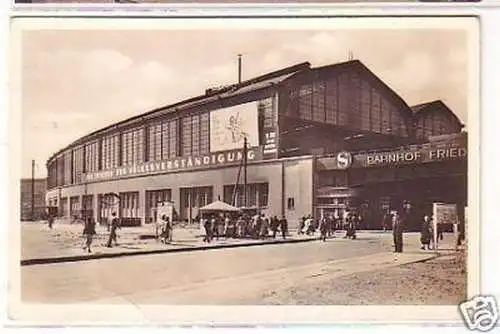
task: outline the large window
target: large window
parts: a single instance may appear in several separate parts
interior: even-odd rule
[[[184,117],[182,120],[182,131],[181,129],[182,137],[182,154],[183,156],[187,156],[191,155],[192,149],[192,119],[189,115],[188,117]]]
[[[119,154],[119,135],[111,135],[113,136],[108,136],[102,139],[102,152],[101,163],[102,169],[107,169],[114,168],[118,166]]]
[[[268,183],[253,183],[247,185],[247,202],[248,206],[253,207],[268,207]],[[233,204],[233,195],[235,200],[234,205],[240,207],[245,206],[244,199],[244,185],[239,184],[236,189],[236,193],[234,193],[235,185],[228,185],[224,186],[224,201],[229,204]]]
[[[372,89],[372,101],[371,122],[371,131],[377,132],[381,132],[382,127],[381,118],[381,99],[380,95],[376,90]]]
[[[299,96],[299,114],[301,119],[310,120],[312,119],[312,86],[310,85],[303,85],[300,87]]]
[[[191,155],[196,156],[200,155],[200,119],[199,115],[196,115],[192,116],[192,144]]]
[[[163,149],[163,145],[166,144],[166,148],[168,151],[168,141],[164,142],[162,141],[163,133],[163,123],[156,123],[148,127],[148,161],[154,161],[161,160],[163,157],[162,153]],[[168,138],[168,125],[167,127],[167,132],[165,135],[166,138]]]
[[[150,223],[157,221],[157,208],[158,204],[167,201],[171,201],[171,189],[160,189],[162,190],[146,191],[146,215],[147,213],[146,222]]]
[[[68,198],[66,197],[62,197],[60,201],[60,213],[61,211],[60,217],[68,218],[70,213],[69,212]]]
[[[48,164],[48,173],[47,186],[49,189],[57,186],[57,160],[55,159]]]
[[[209,140],[210,136],[209,130],[210,132],[209,125],[209,113],[205,113],[200,115],[200,154],[206,154],[210,152],[210,144]]]
[[[72,170],[73,176],[73,183],[77,183],[77,184],[82,182],[83,164],[83,151],[84,153],[83,147],[80,147],[73,150],[73,172]]]
[[[177,145],[177,120],[167,120],[169,121],[158,122],[153,124],[148,127],[148,160],[153,161],[164,160],[178,156]]]
[[[72,151],[69,151],[64,153],[64,185],[68,185],[72,183]]]
[[[315,82],[313,85],[312,103],[313,113],[313,121],[320,122],[325,122],[325,86],[324,82]]]
[[[139,192],[126,192],[124,193],[120,193],[120,201],[121,213],[121,217],[126,218],[135,218],[139,217]]]
[[[122,163],[124,166],[129,165],[133,165],[138,164],[143,162],[144,158],[144,132],[142,128],[123,133],[122,138]]]
[[[371,130],[370,125],[372,117],[371,114],[371,88],[370,84],[366,81],[363,81],[361,87],[361,112],[363,116],[361,126],[362,130],[369,131]]]
[[[385,134],[392,134],[393,129],[391,127],[391,111],[389,105],[385,99],[382,99],[382,114],[381,112],[382,118],[382,130],[381,132]]]
[[[338,116],[338,97],[337,80],[338,79],[334,78],[326,83],[326,123],[333,124],[337,124]]]
[[[181,202],[182,208],[189,208],[189,206],[194,207],[201,207],[210,204],[213,200],[213,186],[205,186],[207,187],[183,188],[180,189]]]
[[[72,219],[76,219],[76,218],[80,217],[80,200],[78,196],[74,196],[76,197],[70,197],[70,210],[71,210],[70,214]]]
[[[196,156],[208,153],[209,151],[209,118],[208,113],[203,113],[205,114],[189,116],[182,118],[182,127],[181,131],[182,135],[182,156]]]
[[[85,172],[91,172],[98,171],[99,167],[99,144],[97,141],[90,143],[85,146]]]
[[[65,170],[64,165],[64,156],[59,156],[57,159],[57,173],[56,171],[57,179],[57,185],[59,186],[64,185],[64,174]]]
[[[263,119],[263,126],[266,128],[272,128],[276,125],[276,121],[275,119],[276,115],[275,110],[274,99],[273,97],[269,97],[258,102],[258,106],[259,114],[262,115]]]
[[[169,142],[169,157],[171,158],[175,157],[179,155],[178,146],[179,148],[178,141],[178,120],[173,120],[169,122],[169,130],[168,134]]]
[[[347,126],[348,124],[348,119],[350,111],[351,91],[349,78],[349,74],[341,74],[338,79],[339,88],[338,92],[339,106],[338,121],[339,119],[338,125]]]
[[[344,73],[324,81],[320,80],[294,88],[289,93],[287,102],[285,98],[286,112],[287,116],[316,122],[346,126],[352,129],[404,136],[408,136],[405,119],[390,95],[381,94],[382,89],[374,88],[372,82],[355,73]]]

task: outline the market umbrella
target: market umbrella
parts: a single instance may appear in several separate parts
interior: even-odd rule
[[[224,202],[218,200],[198,209],[201,211],[219,211],[232,212],[236,212],[240,211],[240,209]]]

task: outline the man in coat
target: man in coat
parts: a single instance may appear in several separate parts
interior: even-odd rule
[[[112,214],[111,226],[110,227],[110,233],[109,238],[107,243],[107,247],[110,248],[112,247],[112,242],[114,241],[115,246],[117,246],[117,229],[120,227],[119,220],[116,216],[116,214],[114,211]]]
[[[394,237],[395,252],[400,253],[404,252],[403,251],[403,230],[404,232],[403,220],[400,214],[396,211],[394,211],[392,217],[393,239]]]

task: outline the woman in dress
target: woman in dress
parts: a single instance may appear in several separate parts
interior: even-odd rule
[[[430,244],[431,244],[432,234],[432,228],[431,221],[430,217],[426,215],[425,217],[424,215],[424,220],[422,225],[421,236],[420,240],[422,245],[421,250],[425,250],[427,246],[428,251],[429,250],[431,249]]]

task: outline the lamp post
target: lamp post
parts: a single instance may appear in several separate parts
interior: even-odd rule
[[[31,188],[31,221],[35,221],[35,160],[32,160],[32,169]]]
[[[244,137],[243,155],[244,169],[244,206],[245,208],[248,207],[247,198],[247,139],[248,138]]]

